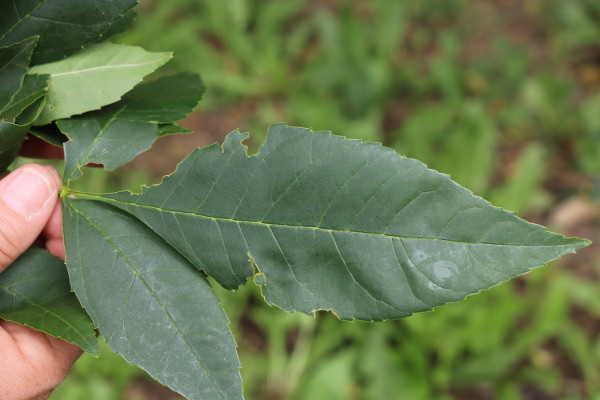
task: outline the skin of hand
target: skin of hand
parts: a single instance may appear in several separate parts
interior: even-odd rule
[[[54,167],[28,164],[18,168],[0,180],[0,273],[10,266],[20,255],[35,242],[43,241],[47,249],[51,254],[64,259],[65,253],[62,237],[62,227],[60,202],[57,195],[61,185],[60,178]],[[47,399],[55,387],[63,381],[69,369],[82,352],[74,345],[24,326],[0,319],[0,400],[40,400]]]

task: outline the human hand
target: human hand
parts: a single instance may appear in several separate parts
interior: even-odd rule
[[[61,185],[59,176],[53,167],[30,164],[18,168],[0,181],[0,274],[39,238],[45,242],[45,246],[50,253],[63,259],[65,254],[62,238],[62,227],[60,203],[57,194]],[[0,400],[38,400],[47,399],[53,390],[64,378],[69,369],[82,351],[76,346],[27,327],[0,319]]]

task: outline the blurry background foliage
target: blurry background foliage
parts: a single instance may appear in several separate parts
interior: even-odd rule
[[[138,189],[142,182],[156,182],[196,146],[209,144],[236,128],[252,132],[251,151],[257,150],[269,125],[280,121],[388,145],[407,156],[418,158],[489,200],[568,235],[579,235],[600,242],[600,1],[589,0],[142,0],[136,22],[117,41],[157,51],[175,51],[175,58],[166,69],[198,71],[209,89],[199,109],[185,124],[196,134],[166,138],[131,165],[110,176],[99,170],[89,170],[80,184],[86,190]],[[249,400],[554,399],[600,399],[600,251],[596,244],[576,255],[458,303],[402,320],[372,324],[340,322],[326,312],[313,319],[303,315],[291,315],[264,305],[252,283],[232,294],[218,287],[239,345],[246,395]],[[178,398],[117,358],[106,346],[99,361],[84,355],[52,400],[141,400]]]

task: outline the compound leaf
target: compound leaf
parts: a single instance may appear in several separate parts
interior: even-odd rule
[[[222,148],[217,145],[195,151],[179,165],[177,171],[159,185],[145,188],[141,194],[121,193],[92,197],[106,201],[133,214],[160,235],[183,255],[227,288],[235,288],[254,272],[254,280],[262,289],[266,301],[290,312],[296,310],[310,314],[322,309],[331,310],[343,319],[379,320],[402,317],[462,298],[515,276],[588,244],[585,240],[566,238],[518,218],[514,214],[495,207],[452,181],[447,176],[426,168],[421,162],[400,156],[390,149],[307,129],[276,125],[271,128],[267,140],[257,155],[248,157],[241,142],[246,136],[236,132],[229,135]]]
[[[28,250],[7,269],[0,276],[0,318],[28,326],[77,345],[87,352],[98,355],[99,350],[92,322],[71,291],[67,272],[64,262],[41,249],[33,247]]]
[[[171,53],[150,53],[138,47],[119,45],[107,42],[93,45],[80,52],[66,59],[33,67],[29,70],[29,74],[50,74],[50,90],[47,96],[47,104],[36,125],[44,125],[54,120],[65,118],[92,110],[96,110],[103,106],[116,102],[146,76],[168,61],[171,57]]]
[[[103,203],[64,197],[63,204],[67,265],[74,291],[111,347],[129,362],[140,366],[161,382],[192,400],[243,399],[235,341],[228,327],[228,321],[218,300],[204,275],[142,223],[119,209]]]
[[[34,64],[51,62],[65,57],[79,50],[87,44],[103,39],[118,31],[115,27],[124,28],[124,19],[130,18],[131,8],[138,2],[134,0],[88,0],[84,1],[60,0],[0,0],[0,46],[14,43],[34,35],[40,35],[40,40],[33,57]]]
[[[122,100],[100,110],[66,120],[57,121],[58,128],[72,140],[65,144],[65,180],[73,180],[81,175],[80,168],[88,163],[103,164],[107,170],[113,170],[127,163],[137,155],[147,150],[158,137],[164,135],[164,126],[183,118],[192,111],[200,99],[204,89],[198,76],[190,73],[184,73],[158,79],[149,83],[140,85],[124,96]]]

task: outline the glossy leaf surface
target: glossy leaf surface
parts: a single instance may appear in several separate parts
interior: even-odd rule
[[[40,41],[33,58],[34,63],[42,63],[54,61],[67,56],[80,49],[85,45],[96,41],[118,31],[113,25],[123,28],[122,19],[137,2],[136,0],[89,0],[83,1],[61,0],[0,0],[0,46],[17,42],[34,35],[40,35]]]
[[[138,154],[147,150],[162,133],[161,126],[182,119],[193,110],[200,99],[204,89],[197,75],[185,73],[161,78],[149,83],[140,85],[124,96],[122,100],[100,110],[66,120],[58,121],[57,125],[71,140],[65,144],[65,158],[66,164],[65,179],[75,179],[81,175],[80,168],[88,163],[103,164],[107,170],[113,170],[129,162]]]
[[[139,365],[162,383],[181,393],[192,400],[243,399],[235,342],[228,327],[228,321],[217,298],[204,275],[148,228],[136,219],[107,204],[64,197],[63,211],[68,269],[74,291],[111,347],[131,363]]]
[[[80,346],[83,350],[96,355],[99,350],[91,320],[78,302],[70,287],[67,271],[63,261],[51,255],[44,250],[32,247],[0,275],[0,318],[31,327]]]
[[[277,125],[271,128],[267,140],[257,155],[248,158],[241,142],[246,136],[235,132],[229,135],[222,148],[216,145],[194,151],[162,184],[146,188],[139,196],[125,192],[103,196],[105,200],[135,215],[195,264],[227,288],[235,288],[254,272],[255,282],[261,286],[266,300],[288,311],[296,310],[310,314],[317,310],[331,310],[343,319],[379,320],[402,317],[462,298],[520,274],[585,245],[587,241],[566,238],[518,218],[514,214],[495,207],[418,161],[400,156],[390,149],[307,129]]]
[[[47,96],[47,105],[36,125],[44,125],[52,121],[84,113],[118,101],[123,95],[129,91],[147,75],[168,61],[171,57],[171,53],[150,53],[138,47],[119,45],[106,42],[100,44],[92,45],[86,49],[66,59],[47,64],[37,65],[29,70],[29,74],[50,74],[51,89]]]

